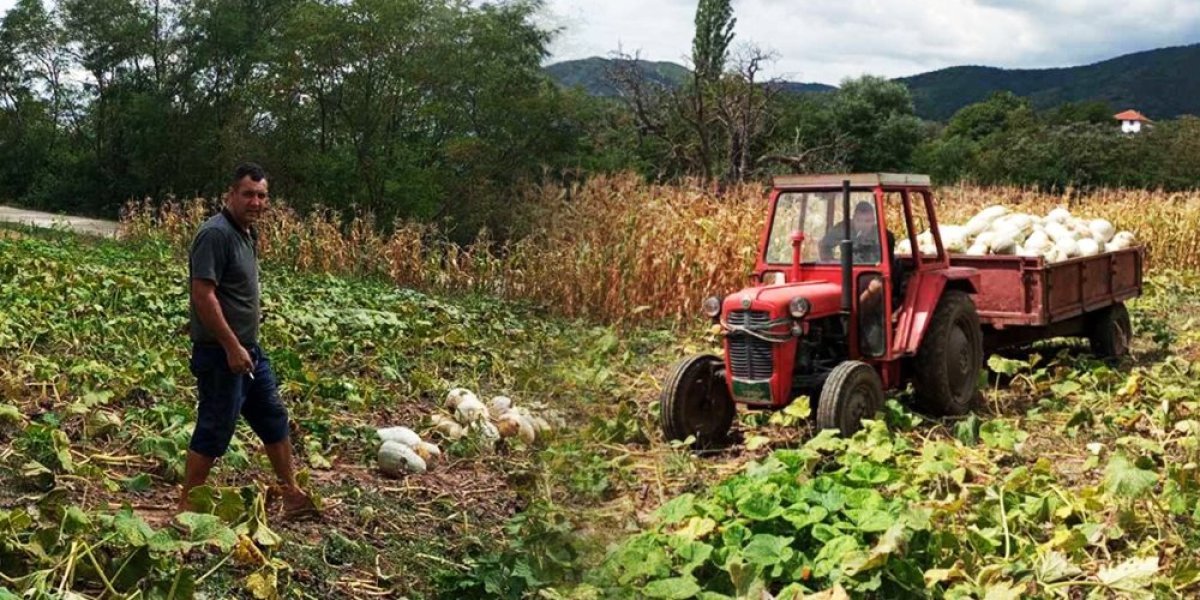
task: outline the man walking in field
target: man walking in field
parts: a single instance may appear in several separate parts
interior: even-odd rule
[[[179,511],[192,510],[188,497],[191,488],[204,484],[216,459],[226,454],[240,413],[262,442],[281,485],[286,516],[292,519],[316,513],[312,500],[298,487],[292,464],[288,414],[279,397],[277,384],[268,359],[258,344],[261,309],[254,224],[263,216],[268,198],[267,174],[257,164],[245,163],[237,167],[225,197],[225,207],[199,227],[189,253],[190,328],[193,350],[190,366],[198,385],[197,422],[189,445]]]

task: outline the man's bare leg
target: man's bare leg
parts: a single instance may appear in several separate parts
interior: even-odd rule
[[[189,449],[186,457],[184,481],[178,506],[179,513],[194,510],[188,498],[190,490],[206,483],[207,478],[216,459],[198,453]]]
[[[292,459],[292,451],[289,437],[283,440],[272,444],[264,444],[264,449],[269,458],[276,476],[282,484],[282,489],[285,511],[309,510],[313,508],[311,500],[306,493],[301,490],[296,480]]]

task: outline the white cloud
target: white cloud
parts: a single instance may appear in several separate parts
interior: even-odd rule
[[[1085,64],[1132,52],[1167,46],[1200,43],[1200,0],[734,0],[738,44],[752,43],[775,52],[776,57],[767,74],[793,80],[837,83],[843,78],[867,73],[889,76],[904,76],[955,65],[973,64],[1015,68],[1039,68]],[[619,49],[650,59],[688,64],[697,0],[547,0],[539,20],[542,26],[562,29],[551,48],[553,61],[609,55]],[[0,0],[0,15],[7,11],[16,0]]]
[[[890,76],[903,76],[954,65],[979,64],[1012,68],[1036,68],[1084,64],[1140,50],[1200,42],[1200,1],[1185,0],[897,0],[734,0],[737,40],[776,51],[777,58],[769,73],[787,79],[836,83],[845,77],[869,73]],[[689,54],[696,0],[649,2],[645,0],[548,0],[544,20],[564,28],[552,48],[554,61],[610,54],[620,46],[627,52],[639,51],[644,59],[682,61]]]

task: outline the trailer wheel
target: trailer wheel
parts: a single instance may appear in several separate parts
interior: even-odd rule
[[[846,361],[841,363],[831,371],[824,384],[817,407],[816,421],[819,429],[838,429],[843,436],[848,437],[861,428],[861,421],[873,417],[884,405],[884,396],[881,380],[873,367],[858,361]]]
[[[969,295],[959,290],[946,290],[937,305],[914,362],[914,382],[916,402],[920,410],[935,415],[962,415],[968,412],[977,396],[978,376],[983,364],[982,332],[977,311]]]
[[[1129,314],[1123,303],[1118,303],[1098,314],[1092,326],[1089,338],[1092,353],[1098,357],[1106,359],[1119,359],[1129,354],[1132,337],[1132,330]]]
[[[724,363],[720,358],[710,355],[698,354],[681,360],[674,365],[660,394],[660,419],[664,436],[669,440],[683,440],[690,436],[695,436],[697,446],[703,448],[718,446],[726,441],[736,410],[724,379],[717,374]]]

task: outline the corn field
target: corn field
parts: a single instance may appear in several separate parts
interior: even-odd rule
[[[599,176],[571,188],[552,186],[530,187],[514,204],[524,207],[534,227],[532,233],[517,241],[497,242],[485,232],[470,246],[449,243],[433,225],[397,221],[389,234],[381,234],[370,214],[361,214],[345,225],[332,211],[316,210],[304,217],[277,203],[259,225],[261,254],[274,262],[297,269],[386,278],[402,286],[440,292],[476,292],[532,302],[563,315],[616,323],[691,318],[705,295],[738,289],[747,283],[766,212],[767,190],[758,186],[737,186],[719,197],[697,184],[660,185],[647,183],[632,175]],[[962,223],[985,205],[1001,204],[1040,215],[1062,205],[1078,216],[1109,219],[1120,230],[1131,230],[1147,248],[1152,267],[1194,270],[1200,267],[1200,192],[1170,193],[1130,190],[1104,190],[1088,193],[1045,194],[1030,189],[956,186],[935,191],[940,223]],[[218,207],[214,201],[198,199],[180,203],[132,203],[122,213],[122,237],[164,239],[185,250],[198,224]]]

